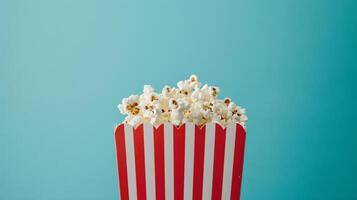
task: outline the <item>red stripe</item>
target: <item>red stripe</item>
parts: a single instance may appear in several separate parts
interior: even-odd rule
[[[117,158],[118,169],[119,179],[120,199],[124,200],[128,200],[129,199],[128,190],[128,183],[126,157],[125,137],[124,124],[121,124],[116,128],[115,135],[116,148]]]
[[[136,174],[137,194],[137,199],[140,200],[146,200],[146,190],[145,169],[145,162],[144,147],[143,128],[143,124],[141,124],[133,131],[134,137],[134,142],[135,160]]]
[[[173,140],[174,149],[174,199],[177,200],[183,200],[184,188],[184,172],[185,162],[184,164],[185,158],[185,125],[183,125],[179,127],[174,126],[173,130],[174,136],[173,135],[174,141]]]
[[[236,137],[235,146],[234,159],[233,168],[232,181],[231,196],[231,200],[238,200],[240,199],[240,195],[242,178],[243,162],[244,158],[244,150],[246,135],[246,133],[244,129],[241,125],[237,124],[236,129]]]
[[[212,199],[215,200],[220,200],[221,198],[222,191],[223,173],[224,157],[225,151],[225,147],[226,129],[222,128],[220,125],[216,124],[215,135],[214,157],[213,173],[212,190]]]
[[[203,182],[204,159],[205,139],[205,126],[201,128],[196,125],[195,128],[195,134],[194,155],[194,170],[193,179],[193,200],[202,200]]]
[[[165,174],[164,153],[164,126],[163,124],[158,127],[159,128],[154,128],[154,148],[155,168],[155,176],[156,196],[156,200],[165,200]]]

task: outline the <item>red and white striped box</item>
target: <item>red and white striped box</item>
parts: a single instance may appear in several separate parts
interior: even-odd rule
[[[179,127],[169,123],[165,123],[156,128],[149,124],[142,124],[134,128],[130,125],[124,124],[117,126],[115,133],[115,137],[118,167],[120,196],[120,200],[139,200],[146,199],[151,200],[158,199],[175,200],[202,199],[206,200],[211,199],[229,199],[236,200],[240,199],[245,140],[246,134],[244,129],[241,125],[233,123],[224,128],[217,124],[211,123],[202,127],[189,123],[184,124]]]

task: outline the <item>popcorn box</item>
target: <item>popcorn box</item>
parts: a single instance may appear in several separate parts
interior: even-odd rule
[[[149,124],[142,124],[134,128],[127,124],[118,125],[115,131],[115,138],[119,179],[120,199],[123,200],[147,199],[151,200],[158,199],[174,200],[202,199],[206,200],[211,199],[229,199],[236,200],[240,199],[245,140],[246,134],[245,130],[241,125],[234,123],[230,124],[225,128],[218,124],[214,123],[210,123],[204,126],[200,127],[191,123],[187,123],[180,126],[176,126],[170,123],[165,123],[156,128]]]

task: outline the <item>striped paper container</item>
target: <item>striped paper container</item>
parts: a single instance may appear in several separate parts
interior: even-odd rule
[[[244,129],[241,125],[233,123],[224,128],[217,124],[211,123],[202,127],[189,123],[184,124],[178,127],[169,123],[165,123],[156,128],[149,124],[141,124],[135,128],[124,123],[116,127],[115,134],[116,149],[118,166],[120,198],[122,200],[141,200],[146,199],[151,200],[158,199],[175,200],[202,199],[206,200],[211,199],[232,199],[236,200],[240,199],[245,140],[246,134]]]

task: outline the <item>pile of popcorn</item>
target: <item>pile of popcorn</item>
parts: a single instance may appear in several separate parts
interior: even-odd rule
[[[176,125],[180,125],[187,122],[191,122],[201,126],[211,122],[221,124],[223,127],[230,123],[240,123],[244,128],[248,119],[245,113],[245,109],[237,105],[229,98],[219,99],[217,98],[220,91],[218,87],[214,86],[202,85],[198,80],[197,75],[191,75],[188,80],[180,81],[177,84],[177,88],[166,86],[163,88],[161,93],[156,93],[151,85],[144,85],[143,94],[139,95],[133,95],[123,99],[121,104],[117,105],[122,114],[127,115],[123,123],[126,123],[135,126],[144,123],[150,123],[155,126],[157,126],[163,123],[170,122]]]

